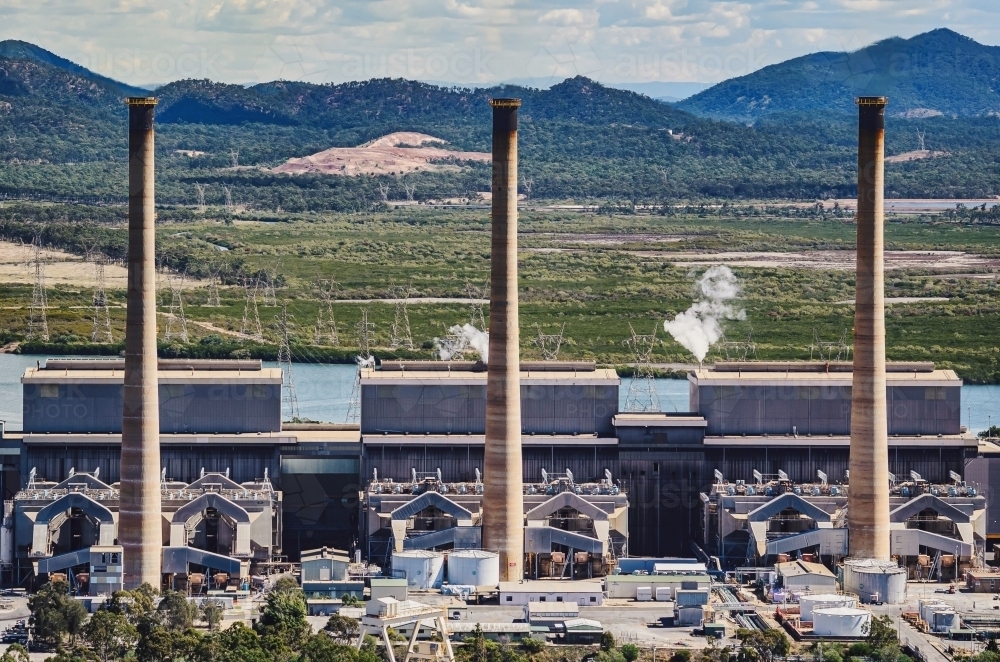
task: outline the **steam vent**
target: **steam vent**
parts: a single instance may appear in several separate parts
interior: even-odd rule
[[[129,194],[127,303],[122,423],[119,539],[123,549],[124,588],[132,589],[146,582],[159,589],[162,545],[160,487],[159,409],[156,335],[154,165],[154,111],[157,101],[153,98],[129,98]]]
[[[855,339],[850,438],[850,492],[848,506],[849,554],[853,559],[890,560],[889,484],[884,307],[883,225],[885,109],[888,99],[884,97],[861,97],[855,100],[859,108],[857,242]]]
[[[498,552],[500,557],[500,581],[520,581],[523,577],[523,556],[524,550],[522,477],[521,420],[517,256],[517,113],[521,103],[519,99],[492,99],[493,129],[491,272],[488,368],[487,378],[484,465],[484,501],[492,506],[484,509],[482,539],[483,549]]]

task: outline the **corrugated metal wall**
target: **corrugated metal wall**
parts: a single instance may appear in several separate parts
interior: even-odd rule
[[[384,432],[483,434],[485,430],[485,386],[449,385],[383,385],[369,384],[362,387],[362,431],[369,434]],[[605,437],[615,436],[612,420],[618,409],[618,386],[542,385],[521,385],[522,432],[541,434],[598,434]]]
[[[221,433],[279,431],[281,420],[281,397],[279,385],[218,384],[161,384],[159,388],[160,410],[160,428],[162,433]],[[122,386],[113,384],[25,384],[23,388],[23,429],[27,432],[120,433],[122,418]]]
[[[161,446],[161,465],[167,468],[167,478],[188,482],[196,481],[202,468],[207,472],[224,472],[229,469],[231,478],[237,482],[243,482],[262,479],[266,467],[276,489],[280,489],[280,464],[276,446],[266,445],[227,446],[203,445],[177,446]],[[67,477],[70,468],[89,472],[100,467],[100,480],[110,483],[120,480],[120,445],[89,445],[73,444],[61,445],[26,445],[20,481],[24,482],[31,468],[36,467],[38,479],[61,481]]]
[[[708,421],[707,435],[742,434],[754,435],[769,434],[791,434],[794,428],[800,434],[827,435],[850,435],[851,386],[701,386],[698,395],[698,410]],[[892,387],[887,388],[887,403],[889,407],[889,434],[958,434],[960,426],[960,387]]]

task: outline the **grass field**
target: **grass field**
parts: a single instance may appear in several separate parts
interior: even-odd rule
[[[853,298],[853,271],[829,264],[829,256],[844,256],[853,247],[854,223],[842,218],[746,218],[706,216],[603,215],[531,210],[521,215],[520,268],[522,346],[525,357],[541,356],[532,342],[538,324],[545,333],[555,333],[566,324],[562,358],[592,358],[602,363],[623,364],[632,360],[623,342],[632,323],[637,333],[656,333],[662,340],[652,358],[659,363],[691,363],[693,357],[663,331],[662,323],[692,304],[694,280],[716,253],[763,253],[759,266],[733,268],[744,289],[738,305],[746,310],[746,321],[727,323],[727,337],[743,340],[751,330],[758,359],[808,359],[814,338],[833,342],[852,327],[853,307],[843,302]],[[364,304],[334,303],[341,348],[313,346],[313,328],[320,305],[319,280],[334,279],[336,300],[387,299],[390,286],[411,284],[411,296],[465,298],[467,282],[483,287],[489,271],[489,227],[487,211],[408,208],[375,215],[289,216],[286,222],[202,221],[162,224],[158,233],[161,251],[188,255],[189,264],[214,267],[239,263],[245,273],[262,268],[278,275],[278,298],[294,317],[293,350],[299,360],[348,359],[358,344],[356,329]],[[894,304],[887,307],[887,354],[895,360],[932,360],[978,382],[1000,382],[1000,226],[963,225],[930,218],[893,219],[886,228],[886,250],[922,252],[887,274],[887,297],[948,299]],[[205,307],[209,289],[199,286],[183,293],[192,347],[172,343],[164,350],[180,356],[194,351],[233,351],[235,340],[211,328],[239,331],[244,312],[243,288],[222,287],[222,307]],[[68,345],[91,336],[90,288],[62,284],[49,290],[48,321],[53,342]],[[411,303],[407,310],[417,355],[432,356],[432,338],[444,335],[448,326],[470,320],[471,305],[456,303]],[[24,336],[31,285],[6,283],[0,289],[1,329],[10,340]],[[378,348],[388,346],[396,306],[375,301],[368,308]],[[124,328],[123,290],[111,293],[113,326],[119,339]],[[805,261],[792,268],[769,264],[768,254],[803,252]],[[276,340],[275,307],[259,307],[259,316],[269,342]],[[926,251],[960,251],[970,256],[926,255]],[[166,312],[171,294],[163,290],[161,311]],[[268,355],[274,348],[251,347],[255,355]],[[693,255],[701,264],[685,264]]]

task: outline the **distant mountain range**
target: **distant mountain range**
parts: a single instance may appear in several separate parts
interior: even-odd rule
[[[583,77],[567,79],[544,90],[509,85],[469,90],[398,79],[378,79],[332,85],[279,81],[247,86],[188,79],[158,87],[158,196],[163,203],[193,204],[198,184],[221,196],[222,183],[259,208],[293,210],[364,209],[380,199],[376,177],[402,190],[395,173],[352,178],[315,174],[287,175],[270,170],[281,163],[336,147],[353,147],[394,132],[416,132],[442,138],[458,151],[488,151],[490,143],[489,97],[522,97],[520,147],[522,173],[535,198],[616,201],[629,205],[668,199],[823,198],[853,196],[856,164],[854,95],[888,92],[892,118],[886,151],[892,156],[927,149],[891,165],[887,173],[887,197],[982,197],[1000,194],[1000,170],[997,166],[1000,122],[989,116],[1000,104],[994,89],[996,48],[984,47],[950,31],[940,30],[909,40],[889,40],[853,54],[820,54],[790,61],[713,87],[675,105],[657,101],[654,83],[636,92],[609,87]],[[29,43],[0,41],[0,196],[82,200],[118,200],[125,154],[123,97],[150,92],[106,78]],[[489,189],[489,170],[485,164],[469,163],[457,170],[406,174],[417,185],[417,199],[452,197]],[[920,64],[930,52],[933,71]]]
[[[1000,114],[1000,47],[986,46],[948,29],[938,29],[909,39],[889,38],[853,52],[819,52],[763,68],[751,74],[725,81],[678,103],[675,107],[706,117],[746,122],[781,113],[854,113],[853,97],[865,95],[884,95],[889,97],[889,115],[913,118],[941,115],[970,117]]]

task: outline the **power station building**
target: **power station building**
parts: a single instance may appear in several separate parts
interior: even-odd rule
[[[525,552],[538,554],[538,571],[553,552],[665,557],[691,554],[692,544],[742,566],[752,543],[756,557],[766,557],[774,536],[756,537],[757,524],[734,536],[735,519],[803,486],[817,484],[817,470],[829,475],[828,488],[843,482],[848,466],[851,376],[850,363],[725,363],[690,373],[690,412],[620,412],[620,380],[614,371],[585,362],[523,362],[520,367]],[[299,560],[301,551],[325,547],[360,551],[379,560],[396,550],[475,547],[481,538],[482,496],[486,372],[481,364],[466,362],[387,362],[361,372],[361,426],[280,423],[281,373],[253,361],[160,361],[161,460],[165,482],[180,499],[163,501],[163,519],[202,495],[186,488],[209,475],[228,477],[227,491],[269,482],[274,496],[269,545],[258,545],[272,559]],[[121,360],[51,360],[23,374],[24,432],[6,433],[0,445],[11,542],[2,567],[26,575],[38,548],[16,511],[28,513],[56,502],[85,472],[107,487],[104,508],[113,513],[115,483],[119,478]],[[913,472],[928,484],[927,493],[965,513],[962,517],[935,501],[928,508],[950,522],[920,526],[973,547],[993,532],[996,514],[983,513],[982,498],[991,472],[976,440],[961,427],[960,378],[927,364],[888,364],[889,470],[903,481]],[[50,532],[47,553],[57,555],[109,539],[101,518],[73,506],[63,511],[74,533]],[[816,529],[835,529],[844,495],[813,498]],[[756,486],[755,471],[766,480],[784,480],[788,489],[779,494],[729,495],[727,485]],[[197,523],[186,536],[190,546],[225,555],[232,549],[206,544]],[[953,502],[943,487],[956,487],[951,471],[965,481],[966,492]],[[892,497],[893,511],[924,493],[904,497],[901,491]],[[715,503],[717,520],[708,517],[702,495]],[[965,475],[968,462],[980,469],[978,479]],[[934,547],[917,542],[915,558]],[[914,527],[910,515],[892,526]],[[28,491],[29,478],[46,489]],[[234,518],[217,508],[225,526]],[[534,561],[525,570],[535,577]]]

